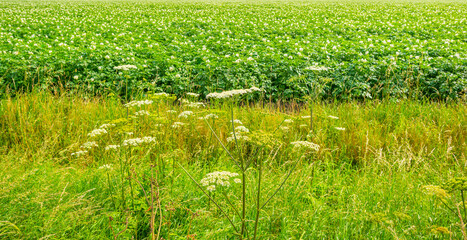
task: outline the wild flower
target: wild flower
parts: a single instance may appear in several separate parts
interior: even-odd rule
[[[121,70],[126,71],[132,69],[136,69],[138,68],[134,65],[123,65],[119,66],[115,66],[114,69],[117,70]]]
[[[187,92],[189,93],[186,93],[187,96],[196,97],[196,98],[199,97],[199,94],[195,93]]]
[[[141,144],[150,143],[154,143],[156,142],[156,138],[154,137],[144,137],[140,138],[136,138],[124,140],[122,144],[124,146],[137,146]]]
[[[191,111],[185,111],[181,113],[178,115],[178,118],[187,118],[192,115],[193,115],[193,112]]]
[[[433,185],[424,185],[426,186],[422,186],[422,188],[426,194],[432,195],[442,199],[448,198],[450,195],[447,193],[448,192],[439,186]]]
[[[108,133],[107,132],[105,129],[101,128],[99,129],[95,129],[89,133],[88,134],[89,137],[94,137],[104,134]]]
[[[106,152],[107,151],[110,150],[114,150],[121,147],[119,146],[121,145],[109,145],[105,147]]]
[[[213,113],[209,114],[208,114],[204,117],[201,119],[207,119],[205,120],[212,119],[218,119],[218,116],[215,114],[211,114]]]
[[[230,187],[231,185],[232,178],[239,176],[239,175],[240,174],[231,172],[225,171],[218,171],[206,174],[206,177],[201,180],[200,183],[202,186],[206,186],[208,191],[213,191],[218,187]],[[235,183],[241,183],[241,179],[236,178],[232,180]]]
[[[112,164],[105,164],[103,165],[98,168],[99,170],[106,169],[112,169]]]
[[[213,92],[215,93],[210,93],[205,97],[208,99],[212,98],[219,99],[223,99],[241,95],[251,93],[257,91],[262,91],[258,88],[256,87],[252,87],[249,89],[242,89],[226,91],[219,93]]]
[[[174,110],[168,110],[165,112],[173,114],[178,112]]]
[[[296,142],[291,142],[292,146],[293,144],[294,149],[302,149],[313,150],[318,151],[320,147],[320,146],[314,143],[307,141],[294,141]]]
[[[293,123],[293,120],[291,119],[286,119],[285,118],[284,123]]]
[[[135,113],[136,116],[141,116],[145,115],[149,116],[151,114],[149,112],[144,110],[141,110]]]
[[[237,119],[234,119],[233,122],[234,123],[242,125],[244,124],[239,120]],[[232,122],[232,121],[233,120],[229,121]]]
[[[79,76],[75,75],[73,78],[76,80],[78,80]]]
[[[179,128],[180,128],[186,124],[182,122],[174,122],[172,126],[171,127],[176,129]]]
[[[82,151],[78,151],[70,154],[72,155],[70,156],[74,156],[79,157],[87,153],[89,151],[84,151],[86,150]]]
[[[286,126],[281,126],[279,127],[282,131],[287,132],[291,129],[290,128]]]
[[[93,147],[98,147],[97,143],[94,141],[90,142],[87,142],[83,144],[82,144],[81,148],[90,149]]]
[[[133,132],[125,132],[125,134],[129,135],[129,136],[133,135]]]
[[[115,125],[117,124],[108,123],[110,124],[104,124],[99,127],[101,129],[107,129],[113,127],[117,126]]]
[[[144,105],[149,105],[153,103],[153,101],[151,100],[144,100],[140,101],[132,101],[124,105],[126,107],[131,107],[135,106],[140,107]]]
[[[335,116],[329,115],[328,118],[335,119],[339,119],[339,118]]]
[[[196,108],[200,108],[205,106],[205,104],[201,102],[191,102],[186,105],[187,107]]]
[[[159,92],[161,93],[154,93],[153,96],[163,96],[167,97],[170,95],[164,92]]]
[[[306,116],[301,116],[302,119],[308,119],[312,117],[308,115]]]
[[[303,124],[299,125],[300,128],[305,128],[309,125]]]
[[[341,131],[345,131],[346,129],[342,127],[335,127],[335,129]]]
[[[234,128],[236,129],[235,130],[238,132],[249,132],[249,129],[243,126],[238,126]]]
[[[226,139],[228,143],[229,142],[234,142],[236,137],[237,141],[248,141],[249,139],[249,137],[244,135],[238,134],[234,135],[236,136],[234,137],[233,133],[231,136]]]

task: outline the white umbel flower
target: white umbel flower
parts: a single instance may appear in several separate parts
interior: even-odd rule
[[[105,134],[108,132],[104,129],[102,128],[100,129],[95,129],[89,133],[88,134],[89,137],[94,137]]]
[[[208,99],[212,98],[219,99],[223,99],[246,94],[251,93],[257,91],[262,91],[258,88],[256,87],[252,87],[248,89],[242,89],[226,91],[219,93],[213,92],[215,93],[210,93],[205,97]]]
[[[307,141],[297,141],[295,142],[291,142],[295,149],[305,149],[318,151],[320,147],[320,146],[314,143]]]
[[[193,112],[191,111],[185,111],[181,113],[180,113],[178,117],[181,118],[187,118],[192,115],[193,115]]]
[[[140,107],[144,105],[149,105],[153,103],[153,101],[151,100],[144,100],[140,101],[132,101],[124,105],[126,107],[131,107],[135,106]]]
[[[156,142],[156,138],[154,137],[143,137],[141,138],[136,138],[124,140],[122,144],[124,146],[136,146],[147,143],[154,143]]]
[[[72,155],[70,156],[74,156],[79,157],[87,153],[89,151],[78,151],[70,154]]]
[[[121,70],[126,71],[132,69],[136,69],[138,68],[134,65],[120,65],[122,66],[117,66],[113,68],[116,70]]]
[[[98,147],[97,143],[93,141],[91,142],[87,142],[83,144],[82,144],[81,148],[90,149],[94,147]]]

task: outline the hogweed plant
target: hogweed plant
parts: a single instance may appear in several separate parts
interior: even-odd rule
[[[302,157],[296,160],[289,172],[271,195],[262,202],[261,187],[263,168],[263,161],[262,157],[264,153],[269,151],[268,158],[274,158],[279,150],[281,143],[273,134],[266,134],[260,130],[256,132],[251,131],[239,120],[234,118],[234,106],[238,103],[242,96],[256,92],[261,90],[253,86],[252,88],[213,93],[208,94],[206,98],[219,103],[224,100],[230,106],[231,114],[230,124],[231,126],[231,131],[226,143],[234,145],[233,151],[226,146],[216,133],[208,120],[218,118],[217,115],[208,114],[203,119],[213,135],[227,154],[239,173],[226,171],[217,171],[209,173],[199,182],[179,163],[180,167],[219,210],[222,214],[230,223],[236,235],[241,239],[250,239],[250,233],[247,223],[254,222],[252,239],[257,239],[258,235],[258,225],[260,217],[260,213],[274,196],[281,190],[301,159],[311,152],[320,150],[318,145],[307,141],[302,141],[292,142],[293,149],[302,153]],[[247,198],[247,188],[253,188],[255,183],[249,181],[249,175],[253,172],[257,173],[253,177],[256,181],[256,189],[254,198],[250,202]],[[221,202],[215,197],[216,193],[225,200],[227,204],[227,208],[222,206]],[[247,211],[252,210],[255,212],[255,219],[251,220],[247,218]],[[239,198],[235,193],[235,187],[240,184],[241,193]],[[286,119],[281,123],[293,123],[292,119]],[[228,214],[228,207],[232,210],[233,216]],[[240,219],[240,223],[235,221],[236,216]],[[240,201],[240,204],[234,204],[234,200]],[[241,209],[236,208],[239,205]],[[280,129],[280,125],[276,129]]]

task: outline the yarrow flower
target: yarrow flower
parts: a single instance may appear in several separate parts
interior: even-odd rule
[[[171,114],[176,113],[178,112],[174,110],[173,110],[168,110],[165,112],[169,113],[173,113]]]
[[[171,127],[176,129],[179,128],[180,128],[186,124],[182,122],[174,122],[172,126]]]
[[[98,147],[97,143],[93,141],[91,142],[87,142],[83,144],[82,144],[81,148],[90,149],[93,147]]]
[[[204,107],[205,105],[204,103],[200,102],[191,102],[186,105],[187,107],[196,108]]]
[[[212,191],[216,190],[216,187],[227,187],[227,188],[231,186],[231,180],[235,183],[241,183],[240,179],[236,178],[232,180],[232,178],[239,176],[239,175],[240,174],[231,172],[225,171],[218,171],[206,174],[206,177],[201,180],[200,183],[203,187],[204,185],[208,191]]]
[[[74,156],[78,157],[83,155],[87,153],[89,151],[78,151],[70,154],[72,155],[70,156]]]
[[[150,113],[148,111],[142,110],[135,113],[136,116],[150,115]]]
[[[346,129],[342,127],[335,127],[335,129],[341,131],[345,131]]]
[[[106,129],[117,126],[114,124],[104,124],[102,125],[98,128],[102,129]]]
[[[132,69],[136,69],[138,68],[134,65],[123,65],[119,66],[115,66],[114,69],[117,70],[121,70],[126,71]]]
[[[285,118],[284,123],[293,123],[293,120],[291,119],[286,119]]]
[[[234,142],[236,137],[237,141],[248,141],[249,139],[249,137],[247,136],[242,135],[238,134],[236,134],[234,138],[234,135],[232,135],[226,139],[228,143],[229,142]]]
[[[105,149],[106,151],[114,149],[112,150],[114,150],[121,147],[119,146],[121,145],[109,145],[105,147]]]
[[[124,140],[122,144],[124,146],[137,146],[141,144],[150,143],[154,143],[156,142],[156,138],[154,137],[144,137],[140,138],[136,138]]]
[[[124,105],[126,107],[131,107],[135,106],[139,107],[143,105],[149,105],[153,103],[153,101],[151,100],[144,100],[140,101],[132,101]]]
[[[188,93],[185,94],[188,96],[195,97],[199,97],[200,94],[188,92]]]
[[[291,143],[294,147],[294,149],[305,149],[318,151],[320,147],[320,146],[314,143],[307,141],[297,141],[295,142],[291,142]]]
[[[185,111],[181,113],[180,113],[178,117],[179,118],[187,118],[192,115],[193,115],[193,112],[191,111]]]
[[[215,114],[211,114],[213,113],[207,115],[202,119],[207,119],[205,120],[210,119],[216,119],[219,117]]]
[[[301,116],[302,119],[308,119],[312,117],[308,115],[309,116]]]
[[[243,126],[238,126],[234,128],[236,129],[235,130],[238,132],[249,132],[249,129]]]
[[[101,166],[97,169],[103,170],[101,169],[112,169],[112,164],[106,164]]]
[[[258,88],[256,87],[252,87],[249,89],[242,89],[226,91],[219,93],[213,92],[215,93],[210,93],[205,97],[208,99],[213,98],[217,99],[221,99],[233,97],[239,95],[241,95],[251,93],[257,91],[262,91]]]
[[[335,116],[329,115],[328,118],[335,119],[339,119],[339,118]]]
[[[244,124],[239,120],[237,119],[234,119],[233,122],[234,123],[242,125]],[[229,121],[232,122],[232,121],[233,120]]]
[[[89,137],[94,137],[104,134],[108,133],[107,132],[105,129],[101,128],[102,129],[95,129],[89,133],[88,134]]]

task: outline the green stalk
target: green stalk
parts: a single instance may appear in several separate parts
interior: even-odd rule
[[[465,200],[463,192],[465,191],[461,190],[461,194],[462,200],[464,211],[464,219],[467,219],[467,213],[466,209]]]
[[[260,200],[261,186],[262,168],[262,162],[263,161],[259,160],[259,172],[258,181],[257,194],[256,211],[256,216],[254,230],[254,234],[253,239],[256,240],[257,234],[257,230],[259,218],[260,212]]]

